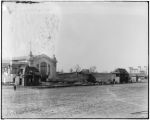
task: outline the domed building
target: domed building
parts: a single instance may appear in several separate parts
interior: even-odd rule
[[[20,68],[26,66],[36,67],[39,71],[41,74],[41,80],[44,81],[48,81],[55,80],[56,78],[56,71],[57,61],[55,55],[51,58],[48,56],[44,54],[38,55],[33,55],[31,51],[30,52],[29,56],[16,57],[11,60],[7,60],[7,63],[6,60],[3,60],[2,63],[3,74],[4,72],[6,73],[7,71],[7,75],[9,75],[13,76],[17,75]],[[5,81],[7,81],[6,78]],[[13,81],[12,78],[11,81]],[[8,72],[9,70],[9,74]],[[10,79],[9,80],[10,82]]]

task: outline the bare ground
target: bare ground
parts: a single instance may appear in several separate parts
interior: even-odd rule
[[[16,91],[14,91],[12,86],[3,86],[2,91],[2,117],[5,118],[148,118],[148,82],[142,83],[122,84],[114,85],[92,86],[81,86],[73,87],[53,88],[39,89],[28,87],[18,87]]]

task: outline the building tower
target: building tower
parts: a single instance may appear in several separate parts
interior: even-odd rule
[[[29,66],[33,66],[33,61],[34,59],[33,58],[32,51],[30,51],[28,62],[29,62]]]
[[[29,62],[29,66],[33,66],[33,59],[34,61],[33,56],[31,49],[31,40],[30,42],[30,50],[28,62]]]

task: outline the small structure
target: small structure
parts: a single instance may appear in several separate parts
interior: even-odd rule
[[[21,67],[15,79],[15,84],[17,85],[28,86],[32,86],[39,85],[41,80],[41,75],[37,68],[33,67],[29,67],[28,65],[24,67]]]
[[[131,79],[131,82],[139,82],[143,79],[145,79],[147,75],[143,72],[144,73],[131,73],[129,74]]]
[[[129,75],[129,74],[126,70],[122,68],[119,68],[115,70],[111,73],[115,75],[115,81],[118,81],[120,83],[128,83],[130,78]]]

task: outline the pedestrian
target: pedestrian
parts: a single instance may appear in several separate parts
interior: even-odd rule
[[[14,83],[14,92],[16,89],[16,85]]]
[[[115,79],[113,79],[112,83],[112,87],[115,83]]]
[[[115,84],[115,79],[113,79],[113,84]]]

